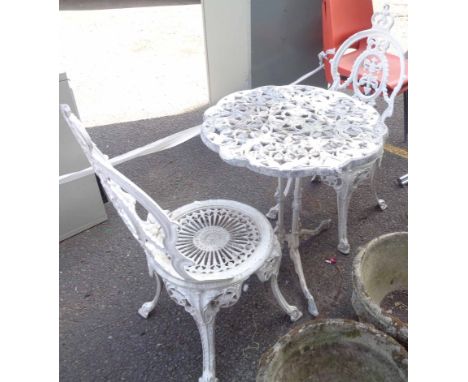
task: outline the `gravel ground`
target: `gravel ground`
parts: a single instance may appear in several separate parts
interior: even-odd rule
[[[196,381],[201,374],[202,360],[200,340],[192,317],[168,298],[164,290],[153,314],[146,321],[136,314],[140,304],[152,298],[155,285],[148,276],[144,254],[112,207],[107,205],[108,221],[60,243],[60,377],[62,381]],[[407,230],[407,188],[400,188],[394,183],[397,177],[407,172],[407,160],[386,152],[378,178],[380,194],[390,206],[383,212],[376,210],[369,186],[364,184],[355,192],[350,207],[348,228],[352,252],[349,256],[337,255],[336,197],[333,190],[322,184],[304,184],[302,221],[306,225],[314,225],[325,218],[332,217],[332,227],[318,237],[302,242],[300,249],[308,285],[315,297],[322,318],[356,318],[351,305],[351,263],[358,247],[384,233]],[[165,208],[172,209],[195,200],[214,198],[228,198],[247,203],[264,212],[273,204],[275,179],[225,164],[197,138],[168,151],[133,160],[119,166],[120,170],[144,189]],[[301,309],[305,316],[293,325],[276,305],[270,288],[253,277],[248,282],[250,287],[237,304],[220,312],[217,317],[216,338],[217,370],[220,381],[254,381],[259,358],[263,352],[290,329],[312,318],[306,311],[306,301],[302,294],[290,258],[284,253],[279,282],[287,300]],[[98,146],[111,157],[188,127],[201,123],[203,109],[181,115],[98,127],[89,130]],[[403,108],[401,95],[396,102],[395,115],[389,120],[390,134],[389,143],[402,147]],[[338,261],[334,267],[323,260],[336,255]]]

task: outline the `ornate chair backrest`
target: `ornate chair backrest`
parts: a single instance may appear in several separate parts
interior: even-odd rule
[[[69,105],[63,104],[59,106],[64,118],[85,154],[105,190],[107,195],[128,228],[144,249],[147,255],[159,251],[166,254],[170,259],[175,270],[182,278],[195,281],[186,271],[184,267],[194,265],[191,260],[181,255],[176,247],[178,226],[159,205],[134,183],[113,167],[107,156],[102,153],[94,143],[80,121],[71,111]],[[140,217],[136,210],[137,202],[148,212],[146,221]]]
[[[354,96],[367,103],[374,105],[377,98],[381,95],[387,104],[387,107],[381,115],[380,119],[383,123],[386,118],[392,115],[394,99],[399,92],[406,78],[406,63],[403,50],[397,40],[392,37],[389,32],[394,22],[393,18],[390,14],[388,5],[385,5],[383,11],[374,13],[371,20],[373,28],[356,33],[347,39],[340,47],[331,61],[331,72],[333,80],[330,90],[338,90],[350,87],[354,90]],[[354,62],[350,76],[345,80],[342,79],[338,70],[340,61],[350,48],[354,46],[362,40],[367,40],[367,47],[358,56]],[[393,88],[390,95],[387,85],[389,78],[389,66],[388,57],[386,54],[390,46],[399,60],[399,72],[397,84]]]

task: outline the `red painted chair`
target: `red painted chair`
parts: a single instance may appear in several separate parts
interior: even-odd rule
[[[335,52],[345,40],[355,33],[371,28],[371,18],[373,14],[373,9],[372,0],[323,0],[322,5],[322,33],[323,51],[328,52],[324,65],[327,83],[331,84],[333,81],[330,70],[330,65],[329,61],[333,56]],[[343,76],[349,76],[353,61],[350,60],[358,56],[350,57],[349,62],[351,66],[345,66],[343,69]],[[365,42],[361,42],[356,46],[357,50],[362,50],[366,48]]]

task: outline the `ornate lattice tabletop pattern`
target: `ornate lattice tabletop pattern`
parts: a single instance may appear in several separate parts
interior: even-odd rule
[[[379,123],[379,114],[373,107],[342,93],[304,85],[290,85],[286,86],[267,86],[234,93],[225,97],[205,112],[201,136],[205,144],[213,150],[219,153],[222,159],[230,164],[249,167],[253,171],[272,176],[290,177],[326,174],[379,153],[383,144],[383,139],[388,131],[385,125]]]

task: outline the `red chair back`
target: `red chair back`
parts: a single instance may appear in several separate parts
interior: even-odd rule
[[[323,51],[330,49],[338,49],[345,40],[356,32],[371,28],[371,18],[373,14],[373,7],[372,0],[322,0],[322,19]],[[325,73],[327,82],[332,83],[333,81],[330,70],[329,62],[325,59]]]

